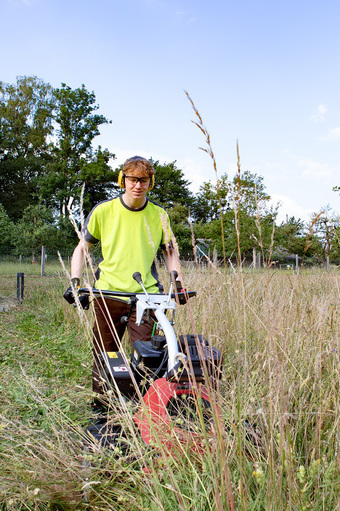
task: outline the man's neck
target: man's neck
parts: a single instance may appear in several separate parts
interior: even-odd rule
[[[125,192],[122,196],[123,201],[126,206],[131,209],[136,210],[141,209],[145,204],[147,200],[146,197],[142,197],[141,199],[131,199],[130,196],[129,198]]]

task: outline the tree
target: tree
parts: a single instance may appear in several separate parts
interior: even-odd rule
[[[308,249],[313,252],[319,262],[323,264],[328,256],[329,258],[332,252],[333,257],[339,257],[339,220],[335,214],[331,210],[329,206],[327,206],[318,213],[313,215],[310,231],[311,234],[308,240]]]
[[[254,216],[258,214],[262,214],[266,211],[268,202],[270,200],[270,196],[265,191],[265,186],[263,182],[263,177],[249,171],[244,171],[243,173],[237,174],[233,179],[232,186],[230,192],[230,199],[237,209],[239,208],[246,212],[247,215]]]
[[[53,132],[52,118],[55,105],[52,87],[35,76],[29,77],[18,77],[15,85],[0,82],[0,199],[8,214],[13,219],[21,218],[22,212],[27,206],[38,202],[38,179],[45,171],[46,163],[50,157],[52,145],[49,139]]]
[[[59,233],[51,210],[41,205],[31,205],[26,208],[21,219],[16,222],[13,232],[13,243],[16,249],[16,252],[24,255],[31,254],[34,261],[38,251],[40,250],[42,245],[55,249],[58,248],[58,235]]]
[[[222,213],[225,213],[230,207],[229,201],[230,199],[230,192],[231,186],[228,180],[227,174],[224,174],[219,181],[219,194],[217,190],[217,184],[213,185],[211,181],[203,183],[200,187],[193,204],[191,208],[191,214],[195,221],[205,223],[216,219],[220,217],[219,195],[220,199],[222,208]]]
[[[301,219],[297,219],[294,217],[290,217],[286,222],[282,222],[279,226],[276,227],[275,235],[276,251],[276,257],[281,257],[293,255],[297,255],[303,257],[306,245],[306,228],[304,223]]]
[[[270,197],[266,192],[262,177],[248,171],[238,173],[230,183],[226,174],[219,180],[219,188],[220,202],[218,194],[217,187],[210,182],[203,183],[197,195],[192,210],[196,222],[195,233],[196,237],[209,239],[221,255],[223,250],[221,222],[220,217],[220,203],[221,201],[224,235],[224,243],[227,257],[233,257],[239,254],[242,259],[252,254],[253,247],[260,250],[266,258],[269,254],[273,230],[277,212],[275,208],[270,208],[268,204]]]
[[[48,166],[48,173],[41,178],[41,193],[47,204],[55,207],[61,216],[66,215],[66,207],[71,196],[75,198],[78,203],[82,186],[86,184],[84,203],[88,210],[92,208],[95,200],[103,198],[113,179],[113,172],[108,163],[115,156],[107,150],[100,147],[96,150],[93,149],[93,140],[99,133],[100,125],[112,123],[103,116],[95,113],[99,107],[95,103],[95,93],[87,91],[84,85],[79,88],[72,90],[67,84],[62,84],[61,88],[53,90],[56,100],[56,114],[55,118],[57,138],[52,160]]]
[[[112,158],[115,156],[106,149],[102,150],[100,145],[93,153],[93,154],[87,163],[83,165],[79,174],[79,181],[85,183],[84,210],[88,212],[98,203],[109,198],[114,192],[116,193],[118,189],[117,178],[117,172],[112,169],[109,163]]]
[[[172,229],[176,238],[181,256],[184,257],[188,257],[192,255],[193,251],[192,238],[191,231],[188,219],[188,208],[181,204],[176,204],[171,208],[167,209],[170,218]]]
[[[184,178],[183,170],[177,168],[175,164],[176,162],[160,164],[159,161],[153,161],[152,158],[150,160],[156,172],[155,178],[157,186],[147,195],[153,200],[164,206],[172,207],[176,204],[181,204],[190,207],[193,201],[192,192],[189,190],[190,182]]]
[[[0,202],[0,248],[2,254],[10,252],[13,245],[12,241],[12,237],[14,225],[7,214],[3,205]]]

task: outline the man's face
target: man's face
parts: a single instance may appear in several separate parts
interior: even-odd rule
[[[125,172],[125,193],[130,199],[135,200],[144,199],[149,189],[150,183],[150,177],[142,171],[138,169],[133,169]]]

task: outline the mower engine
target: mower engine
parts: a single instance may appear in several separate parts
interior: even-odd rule
[[[186,382],[194,380],[198,382],[204,382],[208,377],[214,384],[222,375],[223,357],[217,349],[210,346],[207,340],[201,335],[188,334],[179,336],[178,341],[180,349],[186,356],[186,361],[175,371],[167,372],[167,366],[168,356],[165,336],[155,335],[148,341],[135,341],[130,362],[128,367],[120,352],[112,352],[102,355],[102,378],[111,388],[115,388],[115,383],[123,395],[130,399],[135,392],[132,377],[132,373],[138,385],[142,386],[146,390],[154,380],[165,377],[167,381]]]

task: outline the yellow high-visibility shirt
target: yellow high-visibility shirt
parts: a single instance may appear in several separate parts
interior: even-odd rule
[[[97,289],[130,292],[142,292],[140,286],[132,277],[133,273],[140,272],[146,289],[150,293],[158,293],[164,291],[159,281],[155,263],[155,257],[159,248],[165,248],[171,239],[170,219],[164,208],[148,199],[142,208],[134,210],[126,206],[121,195],[113,199],[102,202],[93,208],[84,225],[84,239],[93,244],[101,241],[102,260],[99,265],[99,277],[95,285]]]

